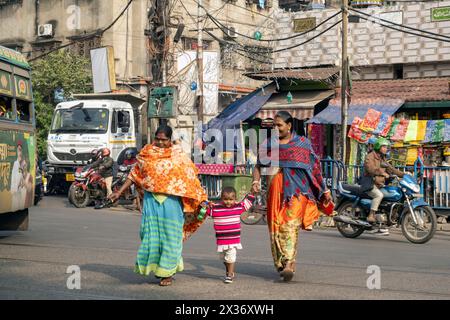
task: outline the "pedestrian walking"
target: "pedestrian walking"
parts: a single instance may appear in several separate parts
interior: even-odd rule
[[[250,209],[255,198],[253,195],[247,195],[242,202],[236,202],[236,190],[232,187],[224,187],[221,193],[221,199],[220,203],[214,204],[212,202],[207,210],[207,215],[211,216],[214,222],[214,227],[216,236],[217,250],[226,268],[226,274],[224,280],[225,283],[232,283],[235,276],[235,264],[238,250],[242,249],[241,240],[241,230],[240,215]]]
[[[144,196],[140,231],[141,243],[137,256],[135,267],[135,272],[144,275],[155,274],[160,280],[160,286],[168,286],[172,284],[174,274],[184,269],[182,254],[182,244],[201,224],[197,217],[200,206],[207,198],[197,176],[197,169],[187,155],[183,153],[180,147],[173,146],[171,142],[172,130],[169,126],[162,126],[157,129],[154,143],[143,148],[137,157],[138,162],[129,175],[127,180],[118,192],[113,194],[110,198],[114,202],[133,183],[144,190]]]
[[[261,163],[271,160],[273,161],[265,168],[268,188],[267,211],[267,218],[270,236],[271,249],[275,267],[284,281],[289,281],[293,278],[296,267],[296,258],[298,246],[299,229],[311,230],[314,223],[319,217],[318,203],[323,202],[327,207],[331,200],[331,195],[322,177],[320,162],[312,150],[311,144],[307,138],[299,136],[292,130],[293,118],[288,112],[282,111],[277,113],[274,121],[277,131],[277,135],[264,143],[262,147],[257,165],[253,174],[252,192],[256,193],[260,191]],[[280,148],[278,152],[274,152],[276,147]],[[274,159],[275,155],[278,155],[278,159]]]

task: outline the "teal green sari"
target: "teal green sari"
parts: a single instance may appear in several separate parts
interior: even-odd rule
[[[158,277],[164,278],[172,276],[176,273],[184,270],[182,255],[184,215],[180,197],[145,192],[140,232],[141,242],[136,261],[135,272],[139,274],[146,275],[153,273]]]

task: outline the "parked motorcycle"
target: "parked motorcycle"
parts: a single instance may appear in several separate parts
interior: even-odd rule
[[[373,225],[365,220],[370,210],[372,198],[362,191],[360,185],[352,185],[339,183],[338,189],[339,193],[336,209],[338,213],[334,218],[338,230],[344,237],[351,238],[355,238],[361,235],[365,231],[372,230],[377,227],[389,227],[394,225],[401,226],[402,233],[411,243],[421,244],[425,243],[432,239],[437,228],[437,219],[434,211],[427,202],[423,201],[423,197],[420,193],[420,186],[411,175],[406,175],[401,179],[394,175],[392,178],[396,183],[380,189],[384,195],[383,200],[376,215],[377,224]]]
[[[75,175],[75,180],[70,187],[68,197],[69,195],[69,200],[75,207],[79,208],[83,208],[89,205],[92,201],[97,200],[104,200],[107,194],[106,185],[105,179],[96,171],[89,165],[88,166],[77,168]]]

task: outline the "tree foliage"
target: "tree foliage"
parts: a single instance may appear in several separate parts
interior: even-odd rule
[[[87,58],[73,54],[68,51],[60,50],[47,55],[47,56],[32,63],[32,78],[34,97],[34,101],[36,112],[37,140],[37,146],[40,154],[45,160],[47,152],[47,137],[55,105],[54,94],[56,89],[62,89],[64,94],[64,99],[70,100],[73,93],[88,93],[91,89],[91,85],[90,62]]]

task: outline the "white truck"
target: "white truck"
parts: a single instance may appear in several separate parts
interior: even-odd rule
[[[125,151],[132,148],[140,148],[142,139],[138,131],[143,128],[136,121],[135,113],[145,101],[137,99],[132,99],[135,103],[134,108],[129,102],[111,99],[107,96],[103,95],[101,100],[98,95],[90,95],[87,100],[85,95],[82,99],[58,104],[55,109],[51,126],[48,137],[47,157],[46,168],[49,179],[47,188],[49,192],[56,191],[67,191],[74,179],[74,174],[77,167],[85,165],[90,158],[92,150],[106,147],[110,149],[112,157],[116,163],[124,158]]]

